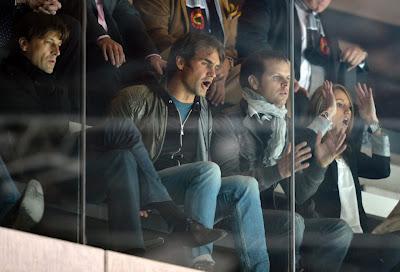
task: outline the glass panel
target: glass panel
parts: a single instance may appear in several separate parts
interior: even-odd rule
[[[216,271],[238,269],[268,271],[269,264],[266,246],[263,212],[261,208],[258,184],[247,170],[238,165],[240,157],[239,149],[233,151],[236,157],[230,155],[231,150],[214,143],[214,135],[230,136],[222,118],[222,111],[239,103],[241,96],[239,77],[241,59],[236,50],[237,23],[241,15],[242,1],[178,1],[174,3],[165,1],[133,0],[134,8],[125,0],[111,6],[105,0],[103,4],[88,0],[87,57],[88,119],[94,126],[88,130],[87,189],[88,207],[99,211],[104,222],[91,224],[90,220],[100,218],[88,209],[88,240],[91,244],[99,235],[104,239],[96,245],[133,254],[139,254],[146,248],[156,247],[157,250],[146,250],[146,257],[197,268],[209,269],[214,265]],[[214,249],[209,245],[190,249],[184,245],[205,244],[223,237],[227,231],[230,238],[219,241]],[[278,255],[283,260],[287,260],[287,248]],[[276,242],[278,247],[282,240],[287,244],[287,235],[284,229],[284,238]],[[287,213],[277,218],[287,221]],[[149,213],[149,217],[140,215],[140,211]],[[274,231],[282,232],[278,223]],[[221,166],[208,162],[211,158]],[[231,158],[235,160],[236,166],[230,163]],[[150,77],[141,73],[153,73]],[[185,14],[177,19],[176,14]],[[110,114],[113,118],[103,119]]]
[[[39,234],[77,242],[78,228],[78,203],[81,147],[79,139],[81,128],[79,124],[81,111],[80,101],[81,91],[81,28],[79,20],[72,17],[71,11],[78,14],[79,10],[66,3],[61,7],[57,0],[50,3],[34,5],[35,1],[29,1],[30,5],[19,4],[20,1],[2,1],[1,8],[0,46],[1,64],[1,104],[0,108],[1,114],[1,158],[0,213],[2,226],[33,232]],[[57,15],[45,14],[52,13]]]
[[[309,101],[297,107],[295,119],[302,120],[303,112],[305,116],[302,130],[296,130],[296,138],[304,138],[300,131],[307,131],[307,127],[323,133],[322,142],[310,136],[306,136],[308,144],[313,146],[313,158],[307,171],[317,171],[313,167],[317,164],[326,166],[326,172],[320,177],[301,182],[300,174],[296,174],[296,199],[307,189],[311,194],[305,203],[297,203],[297,211],[306,218],[303,242],[305,249],[302,257],[311,257],[311,263],[315,270],[333,270],[341,265],[341,271],[363,270],[380,271],[395,271],[398,263],[399,237],[395,234],[397,222],[395,206],[398,202],[396,179],[396,152],[398,128],[398,111],[394,109],[399,97],[397,91],[399,83],[394,71],[398,64],[393,62],[399,53],[398,48],[399,23],[393,13],[397,5],[392,1],[383,1],[378,4],[373,1],[295,1],[298,6],[305,5],[317,12],[305,19],[306,36],[299,35],[298,47],[302,36],[306,38],[304,53],[295,56],[299,61],[297,68],[300,73],[299,82],[304,88],[303,74],[310,74],[308,92]],[[324,87],[322,83],[325,78],[333,83],[332,90],[333,94],[329,95],[329,84]],[[330,247],[329,255],[322,256],[322,243],[326,249]],[[311,217],[316,228],[312,233],[309,221]],[[301,11],[297,8],[301,26]],[[311,28],[310,20],[317,23]],[[333,123],[330,128],[326,127],[329,122]],[[329,151],[324,159],[324,150]],[[315,44],[309,44],[314,38]],[[340,143],[344,135],[344,144]]]

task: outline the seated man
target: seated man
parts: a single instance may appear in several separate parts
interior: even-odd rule
[[[87,36],[87,61],[88,67],[87,71],[88,79],[88,115],[99,117],[105,116],[111,101],[121,87],[138,81],[149,64],[157,74],[162,74],[165,67],[165,61],[162,59],[152,41],[148,35],[139,14],[133,6],[126,0],[87,0],[87,17],[88,21]]]
[[[64,21],[68,26],[70,30],[69,38],[61,47],[63,54],[59,59],[55,67],[54,74],[58,79],[66,88],[71,106],[71,112],[76,114],[79,112],[81,95],[80,88],[80,80],[81,62],[80,58],[81,42],[81,27],[79,22],[67,14],[62,15]],[[61,3],[57,0],[6,0],[0,2],[0,46],[2,50],[9,51],[12,46],[14,30],[14,26],[25,13],[32,11],[54,15],[62,10]],[[0,52],[0,58],[1,57],[2,52]]]
[[[161,215],[178,231],[183,233],[185,243],[194,246],[207,244],[224,236],[224,231],[207,229],[201,224],[189,218],[174,204],[162,183],[149,158],[137,129],[129,120],[109,120],[102,126],[88,131],[87,190],[87,199],[89,203],[107,202],[109,209],[109,226],[113,249],[131,253],[143,252],[144,246],[140,218],[140,207],[160,210]],[[77,153],[78,140],[75,136],[73,145],[66,144],[64,140],[68,137],[68,120],[62,109],[67,105],[63,89],[52,75],[60,50],[61,43],[68,37],[68,29],[59,17],[37,13],[30,13],[21,19],[17,28],[18,49],[1,65],[0,81],[2,88],[0,103],[1,116],[10,119],[16,115],[24,117],[22,122],[34,124],[34,132],[38,134],[30,137],[35,139],[32,144],[27,144],[25,135],[32,132],[20,125],[8,129],[13,138],[12,142],[19,151],[14,153],[17,159],[32,152],[40,153],[48,150],[62,154]],[[195,176],[198,184],[219,184],[219,172],[198,172]],[[207,207],[199,206],[192,208],[198,210],[207,209]],[[194,190],[193,202],[198,198]],[[72,146],[71,150],[65,150],[68,146]],[[21,150],[22,145],[28,150]],[[207,200],[213,202],[212,196]]]
[[[235,62],[237,55],[235,48],[237,25],[238,19],[240,16],[240,7],[243,0],[202,0],[198,1],[190,0],[166,1],[160,0],[135,0],[134,4],[141,14],[148,33],[163,56],[167,55],[172,45],[177,39],[190,32],[201,32],[211,34],[224,44],[226,56],[224,62],[207,94],[209,101],[214,105],[224,104],[225,96],[225,86],[228,75]]]
[[[1,226],[6,226],[21,230],[28,230],[41,220],[44,210],[43,190],[39,182],[35,180],[31,180],[27,185],[23,194],[21,195],[10,175],[2,159],[0,157],[0,222]]]
[[[204,97],[216,76],[216,71],[224,59],[224,49],[222,45],[215,37],[202,33],[188,33],[177,40],[173,45],[168,59],[165,84],[141,85],[127,87],[113,100],[112,111],[113,116],[130,118],[132,122],[136,124],[142,133],[146,147],[167,189],[173,198],[188,207],[195,207],[202,204],[193,199],[194,193],[189,189],[188,177],[192,177],[200,165],[208,165],[219,172],[219,167],[212,162],[208,162],[212,130],[213,129],[211,111]],[[200,196],[204,199],[203,204],[208,209],[195,215],[207,222],[206,227],[212,227],[214,223],[223,217],[229,216],[236,246],[243,271],[269,271],[269,262],[266,247],[258,187],[254,178],[241,176],[231,176],[220,179],[220,187],[215,186],[204,188],[205,192]],[[208,270],[212,269],[214,262],[211,256],[213,246],[210,245],[192,250],[193,262],[193,267]],[[187,173],[179,178],[170,176],[179,164]],[[194,214],[192,210],[187,210],[188,215]],[[218,201],[213,202],[215,195]],[[214,219],[214,210],[216,215]]]
[[[212,150],[213,160],[220,165],[223,177],[234,174],[247,174],[257,178],[261,191],[261,200],[264,208],[276,209],[274,201],[274,190],[279,183],[287,192],[288,182],[287,178],[291,175],[291,147],[287,145],[286,102],[289,94],[290,66],[289,60],[279,53],[271,51],[263,50],[249,56],[242,64],[240,77],[243,93],[243,98],[240,104],[232,108],[226,109],[226,114],[216,120],[216,130],[212,143]],[[339,219],[304,219],[297,213],[296,218],[296,244],[297,258],[300,254],[300,246],[307,247],[311,245],[308,249],[309,253],[302,256],[302,265],[306,267],[306,271],[338,271],[345,256],[352,237],[352,233],[348,225]],[[303,203],[313,194],[322,180],[326,170],[323,166],[331,159],[331,155],[343,151],[344,136],[338,138],[333,145],[328,145],[328,140],[321,144],[320,137],[311,130],[307,130],[303,133],[313,134],[308,144],[314,147],[313,160],[317,161],[309,169],[310,149],[305,141],[294,147],[296,171],[300,171],[296,176],[296,203]],[[273,269],[280,270],[275,266],[284,264],[288,251],[282,250],[282,245],[287,241],[290,230],[287,211],[274,211],[266,210],[265,215],[265,229]],[[328,126],[326,120],[316,119],[312,126],[324,127]]]

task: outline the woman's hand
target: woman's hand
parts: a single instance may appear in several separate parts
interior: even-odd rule
[[[359,113],[361,118],[365,121],[367,125],[370,125],[374,123],[378,123],[379,121],[376,114],[376,110],[372,91],[372,88],[368,87],[366,84],[362,84],[358,83],[355,87],[356,93],[357,93],[356,102],[359,108]]]

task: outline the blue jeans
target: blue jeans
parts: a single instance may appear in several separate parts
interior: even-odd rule
[[[350,227],[342,220],[334,218],[316,218],[312,219],[304,219],[305,227],[302,246],[302,254],[304,261],[303,263],[307,271],[339,271],[339,270],[346,255],[353,237],[353,233]]]
[[[269,261],[264,231],[264,225],[258,187],[258,183],[255,178],[244,176],[231,176],[222,178],[221,187],[218,197],[216,215],[217,220],[228,217],[234,237],[235,246],[238,252],[242,268],[242,271],[262,272],[269,271]]]
[[[348,250],[353,235],[349,226],[343,221],[339,219],[323,218],[309,219],[305,219],[300,215],[296,213],[295,220],[295,234],[296,260],[297,264],[301,257],[302,264],[306,267],[306,271],[337,271],[339,270]],[[271,266],[272,270],[280,271],[287,270],[287,257],[289,250],[289,233],[291,230],[288,212],[283,210],[265,210],[264,214],[265,228],[269,251],[271,259]]]
[[[167,189],[174,202],[181,205],[184,205],[184,211],[187,216],[201,223],[207,227],[212,228],[214,224],[217,196],[221,186],[221,175],[219,167],[215,163],[209,162],[197,162],[164,169],[158,172],[164,185]],[[192,257],[194,258],[206,254],[211,255],[212,251],[212,243],[204,246],[195,248],[192,249]]]
[[[11,208],[17,203],[21,196],[14,182],[10,176],[8,171],[3,161],[0,156],[0,222],[2,221],[4,217]]]
[[[264,216],[265,232],[271,264],[271,271],[283,271],[288,270],[289,238],[289,234],[291,231],[291,227],[289,217],[290,215],[288,211],[282,210],[277,210],[267,209],[263,211]],[[295,236],[296,258],[296,264],[300,259],[300,248],[303,238],[304,228],[305,230],[304,220],[302,216],[296,213],[295,216]]]
[[[159,171],[161,179],[171,196],[177,204],[183,204],[186,215],[200,222],[211,229],[215,222],[223,218],[229,217],[230,227],[233,231],[236,249],[238,250],[243,271],[269,271],[269,262],[267,253],[259,194],[257,182],[253,178],[241,176],[226,177],[221,179],[221,175],[219,167],[215,163],[209,162],[197,162],[175,167],[169,168]],[[212,251],[212,244],[192,249],[192,259],[204,255],[211,255]]]

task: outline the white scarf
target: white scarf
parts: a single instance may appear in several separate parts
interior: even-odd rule
[[[263,166],[271,166],[276,164],[276,162],[280,157],[284,149],[286,141],[286,118],[287,110],[284,106],[280,108],[270,103],[261,95],[255,92],[249,88],[243,88],[243,98],[247,101],[248,105],[248,115],[245,121],[250,121],[250,118],[256,115],[259,123],[265,125],[269,121],[272,132],[271,136],[265,149],[264,148]]]

